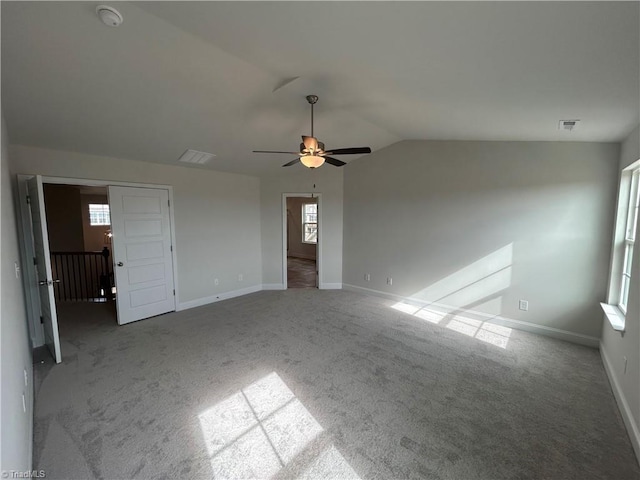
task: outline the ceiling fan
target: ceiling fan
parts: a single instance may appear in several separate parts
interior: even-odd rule
[[[318,96],[314,95],[309,95],[305,98],[311,106],[311,136],[302,136],[302,141],[299,152],[279,151],[253,151],[253,153],[279,153],[296,155],[300,157],[283,165],[283,167],[291,166],[300,162],[305,166],[309,168],[317,168],[326,163],[339,167],[347,163],[333,157],[330,155],[342,155],[365,154],[371,153],[370,147],[356,147],[325,150],[325,145],[314,137],[313,109],[318,100]]]

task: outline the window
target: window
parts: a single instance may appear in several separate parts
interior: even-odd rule
[[[626,314],[629,292],[631,276],[631,269],[633,252],[640,200],[640,167],[632,172],[630,189],[628,201],[627,215],[625,223],[624,248],[624,252],[622,264],[620,290],[619,295],[618,306],[622,312]]]
[[[91,226],[110,225],[110,213],[108,204],[89,204],[89,218]]]
[[[614,239],[614,245],[612,267],[607,303],[601,303],[604,312],[614,330],[623,332],[626,328],[626,316],[630,290],[632,261],[640,205],[640,159],[631,166],[623,170],[620,187]]]
[[[313,203],[302,204],[302,236],[303,234],[302,243],[317,244],[317,204]]]

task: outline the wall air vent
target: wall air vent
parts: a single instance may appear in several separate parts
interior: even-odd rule
[[[215,157],[215,154],[188,149],[182,155],[178,160],[179,161],[185,163],[202,165],[208,163],[211,159]]]
[[[562,131],[566,131],[570,132],[575,130],[579,127],[580,120],[576,119],[572,120],[560,120],[558,126],[558,130]]]

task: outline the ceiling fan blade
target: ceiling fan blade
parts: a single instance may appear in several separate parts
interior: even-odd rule
[[[366,154],[371,153],[371,149],[368,147],[353,147],[347,148],[329,150],[324,153],[331,155],[338,155],[361,154]]]
[[[300,158],[296,158],[296,159],[289,162],[281,166],[286,167],[291,166],[299,162],[300,162]]]
[[[335,166],[340,167],[344,165],[346,165],[346,163],[338,159],[330,157],[324,156],[325,162]]]
[[[300,153],[299,152],[281,151],[253,151],[253,153],[272,153],[285,154],[300,155]]]

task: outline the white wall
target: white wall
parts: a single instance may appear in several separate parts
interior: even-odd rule
[[[31,469],[33,401],[33,376],[32,361],[22,283],[15,275],[14,262],[21,263],[18,246],[16,218],[9,170],[7,146],[8,141],[4,119],[2,116],[1,134],[0,175],[1,198],[0,202],[1,216],[0,231],[1,250],[0,269],[0,307],[1,311],[0,322],[1,373],[2,383],[0,402],[0,471],[23,471]],[[23,411],[22,394],[25,395],[26,412]],[[24,371],[27,372],[28,385],[25,385]]]
[[[283,288],[283,267],[283,212],[282,197],[283,193],[321,193],[320,224],[321,231],[322,265],[320,288],[340,288],[342,281],[343,194],[343,169],[327,165],[315,170],[308,169],[298,164],[283,170],[281,175],[261,177],[261,213],[263,284],[268,288]]]
[[[164,165],[22,146],[12,145],[10,149],[12,173],[37,174],[52,176],[172,185],[174,192],[174,201],[177,261],[178,265],[178,298],[184,308],[213,301],[228,292],[260,288],[262,274],[260,218],[260,187],[258,178],[185,167]],[[238,282],[238,274],[243,274],[243,282]],[[219,286],[214,285],[215,278],[219,279]]]
[[[615,198],[619,144],[605,144],[557,142],[487,142],[405,141],[382,150],[345,167],[344,231],[344,283],[350,285],[499,316],[558,333],[596,345],[600,335],[602,314],[598,303],[605,298]],[[518,310],[519,299],[529,300],[529,311]],[[386,277],[393,277],[393,286],[386,285]],[[363,281],[364,274],[371,274],[371,282]]]
[[[640,241],[634,247],[632,273],[626,319],[625,330],[623,334],[613,330],[608,320],[604,318],[602,330],[601,352],[610,380],[638,458],[640,459]],[[619,167],[619,172],[640,158],[640,126],[633,131],[622,145]],[[627,357],[627,369],[624,373],[624,357]],[[638,231],[635,238],[640,238],[640,221]]]

